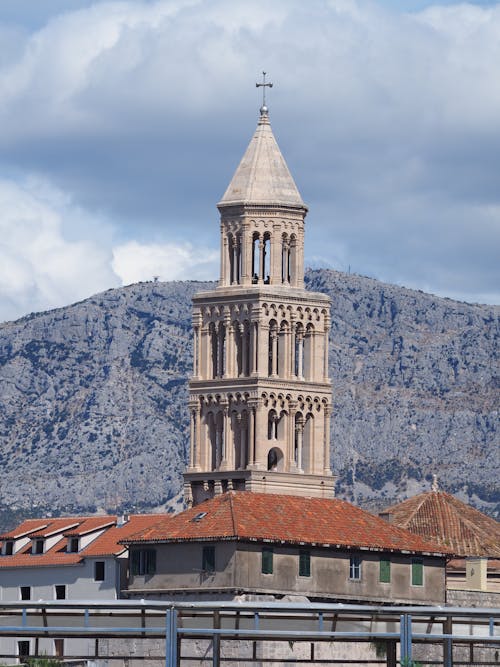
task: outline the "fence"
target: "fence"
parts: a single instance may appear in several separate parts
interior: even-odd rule
[[[475,608],[378,606],[339,604],[305,604],[270,602],[213,602],[174,603],[141,600],[95,601],[63,601],[0,603],[0,654],[0,658],[20,658],[18,650],[5,651],[5,638],[14,639],[17,646],[34,641],[33,657],[42,654],[41,643],[49,639],[67,643],[62,658],[78,660],[124,660],[130,658],[129,644],[125,639],[141,640],[144,647],[153,641],[164,648],[162,658],[168,667],[203,659],[188,654],[194,640],[205,640],[211,644],[210,654],[203,658],[215,667],[229,660],[221,649],[223,644],[232,643],[237,652],[238,642],[253,646],[253,653],[241,658],[245,662],[267,663],[266,657],[257,657],[256,647],[263,642],[309,642],[311,647],[311,654],[302,659],[281,657],[268,662],[348,663],[346,659],[316,658],[314,648],[318,643],[347,642],[371,642],[384,648],[384,659],[365,661],[390,667],[412,663],[414,647],[422,644],[442,646],[442,660],[426,660],[426,664],[437,664],[452,667],[462,664],[495,665],[497,659],[487,662],[453,661],[453,645],[469,646],[472,656],[475,646],[500,647],[500,609],[481,609]],[[106,653],[104,640],[119,639],[112,654]],[[149,650],[146,655],[133,655],[137,661],[152,657]],[[231,661],[237,662],[234,649]]]

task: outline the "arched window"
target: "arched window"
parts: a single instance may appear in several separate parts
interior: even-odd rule
[[[294,356],[295,362],[294,375],[299,379],[303,379],[303,363],[304,341],[304,331],[302,323],[298,322],[296,326],[295,337],[295,352]]]
[[[263,255],[263,262],[261,262],[263,269],[262,279],[265,284],[269,284],[270,280],[271,266],[270,267],[271,257],[270,249],[271,241],[271,235],[269,231],[264,234]]]
[[[278,447],[274,447],[269,450],[267,460],[267,469],[270,471],[283,471],[283,463],[284,459],[282,451]]]
[[[269,324],[269,334],[268,357],[268,375],[273,376],[277,376],[278,362],[278,326],[276,320],[271,320]]]
[[[254,232],[252,239],[252,283],[255,284],[258,282],[260,274],[260,238],[258,232]]]
[[[218,351],[219,349],[217,332],[215,324],[212,321],[209,326],[210,339],[211,349],[211,375],[214,380],[218,374]]]
[[[288,277],[290,285],[295,285],[297,281],[297,239],[294,233],[290,237],[290,243],[288,265]]]
[[[273,409],[271,409],[268,414],[268,440],[276,440],[278,436],[278,417],[276,411]]]
[[[304,359],[303,363],[304,367],[304,372],[303,374],[306,380],[312,380],[314,377],[314,327],[312,323],[309,323],[306,328],[304,339]]]
[[[277,373],[279,377],[286,377],[287,372],[286,365],[286,353],[288,330],[288,324],[286,321],[282,321],[280,327],[279,332],[278,347],[277,345],[278,353],[278,364]]]
[[[303,432],[302,461],[302,468],[307,475],[313,473],[313,458],[314,436],[314,417],[312,413],[308,413],[305,420]]]
[[[288,284],[290,281],[290,240],[287,234],[282,234],[282,247],[281,270],[281,279],[282,283]]]

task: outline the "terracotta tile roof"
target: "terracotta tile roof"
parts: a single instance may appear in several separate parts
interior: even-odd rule
[[[129,521],[121,526],[115,526],[106,531],[98,538],[88,545],[88,547],[81,552],[82,556],[90,556],[92,557],[110,555],[117,555],[121,553],[126,549],[120,541],[139,531],[146,530],[157,524],[161,519],[165,518],[165,514],[149,514],[147,515],[130,515]]]
[[[229,539],[332,546],[342,548],[360,548],[387,551],[422,553],[448,553],[448,549],[442,549],[420,537],[398,528],[373,515],[342,500],[310,498],[249,492],[230,492],[211,499],[177,515],[163,518],[160,522],[125,539],[125,543],[160,542]]]
[[[74,528],[64,531],[64,535],[67,537],[77,537],[85,535],[116,524],[117,518],[116,516],[108,516],[90,517],[86,518]]]
[[[500,557],[500,523],[468,505],[450,494],[442,491],[430,491],[413,497],[384,510],[384,514],[389,513],[391,517],[391,524],[408,530],[440,545],[447,546],[456,554],[460,556],[474,556],[481,555],[493,557]]]
[[[68,538],[64,536],[50,549],[42,554],[31,554],[31,544],[27,545],[17,553],[10,556],[0,556],[0,568],[25,567],[41,567],[75,565],[81,562],[87,557],[96,557],[115,556],[123,553],[125,547],[118,541],[131,534],[155,524],[166,515],[155,514],[157,515],[131,515],[129,521],[122,526],[112,525],[86,547],[78,552],[67,552]],[[105,517],[80,517],[72,518],[31,520],[36,531],[35,535],[41,531],[36,528],[44,525],[43,531],[54,532],[56,526],[78,525],[78,530],[71,530],[72,534],[79,535],[81,528],[86,534],[90,526],[96,527],[116,523],[116,516],[107,516]],[[27,520],[17,528],[9,532],[8,536],[11,540],[15,536],[26,535]],[[19,533],[22,526],[25,533]]]
[[[24,521],[18,526],[0,535],[0,540],[6,540],[17,539],[47,527],[51,519],[29,519]]]

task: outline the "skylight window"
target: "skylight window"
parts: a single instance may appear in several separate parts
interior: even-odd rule
[[[194,522],[200,522],[207,514],[207,512],[200,512],[191,520]]]

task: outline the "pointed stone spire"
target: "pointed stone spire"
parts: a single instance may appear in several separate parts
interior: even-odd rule
[[[302,199],[273,134],[269,120],[268,110],[266,106],[262,106],[260,110],[260,119],[256,130],[236,171],[218,207],[250,204],[263,205],[283,206],[307,209]]]

